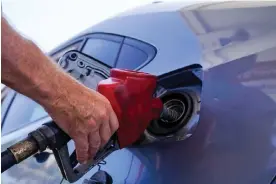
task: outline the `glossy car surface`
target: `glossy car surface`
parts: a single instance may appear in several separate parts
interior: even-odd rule
[[[57,60],[64,52],[73,48],[78,49],[91,55],[113,67],[135,69],[153,74],[158,75],[192,64],[200,64],[204,72],[200,118],[199,124],[193,135],[185,141],[153,144],[113,152],[106,160],[106,164],[100,167],[112,176],[114,183],[144,184],[149,183],[169,183],[248,184],[271,183],[276,173],[276,20],[276,4],[272,2],[225,2],[223,3],[205,3],[190,5],[183,3],[156,3],[125,12],[111,19],[105,21],[87,30],[59,47],[49,54]],[[27,133],[44,123],[51,120],[40,106],[20,94],[10,92],[2,103],[2,150],[24,137]],[[66,183],[62,178],[50,150],[25,161],[2,174],[2,183]],[[95,167],[76,183],[82,183],[84,179],[90,178],[99,168]],[[70,150],[74,149],[71,141]]]

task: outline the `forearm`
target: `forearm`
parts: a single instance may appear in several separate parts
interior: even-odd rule
[[[6,21],[2,18],[2,68],[2,83],[29,97],[42,105],[55,122],[74,140],[78,159],[81,163],[93,158],[100,147],[107,143],[112,134],[118,129],[119,124],[115,113],[109,101],[102,95],[86,87],[71,77],[67,74],[46,56],[42,52],[36,45],[20,36],[8,25]]]
[[[47,105],[47,103],[51,103],[62,96],[66,95],[68,90],[65,90],[64,86],[68,86],[68,88],[73,88],[74,85],[79,85],[76,81],[67,76],[51,59],[44,55],[42,51],[34,44],[30,41],[24,38],[14,31],[8,24],[5,19],[2,18],[2,67],[3,69],[1,75],[2,79],[2,83],[35,100],[41,104]]]

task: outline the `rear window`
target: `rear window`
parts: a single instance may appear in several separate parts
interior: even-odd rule
[[[121,44],[118,42],[97,38],[90,38],[86,43],[82,51],[83,53],[93,57],[109,66],[113,67],[115,63],[117,56],[119,52],[120,46]]]
[[[136,68],[147,60],[148,56],[145,52],[133,46],[126,44],[124,44],[120,53],[120,54],[117,65],[115,66],[118,68],[130,69],[134,69]]]
[[[156,52],[155,48],[151,45],[136,39],[129,38],[125,38],[123,45],[120,52],[116,66],[116,68],[128,69],[133,70],[138,68],[144,64],[152,60],[155,56]]]

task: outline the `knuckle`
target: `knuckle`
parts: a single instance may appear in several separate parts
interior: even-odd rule
[[[77,148],[77,152],[82,155],[83,155],[87,154],[88,150],[88,147],[84,147],[86,148]]]
[[[81,131],[77,131],[77,130],[73,132],[72,130],[71,134],[69,134],[74,141],[77,147],[82,147],[84,146],[86,142],[85,143],[85,138],[87,134],[88,133]]]
[[[89,120],[87,123],[88,127],[91,128],[95,128],[97,125],[96,121],[92,120]]]
[[[88,147],[88,142],[83,138],[74,138],[76,139],[72,139],[74,140],[77,153],[82,154],[88,153],[87,152],[89,148]]]
[[[78,156],[77,159],[80,163],[84,162],[84,161],[88,160],[88,156],[86,157]]]
[[[80,140],[80,135],[83,136],[87,135],[86,131],[84,130],[74,129],[76,130],[71,130],[70,133],[69,133],[72,138],[76,141]]]
[[[77,158],[83,160],[87,159],[88,155],[88,152],[81,152],[77,151]]]
[[[96,149],[100,147],[101,141],[99,140],[95,140],[97,141],[93,141],[93,143],[89,146],[92,148]]]
[[[105,121],[106,120],[108,116],[106,115],[108,114],[106,110],[104,109],[100,111],[99,116],[101,120]]]
[[[98,147],[100,146],[101,142],[102,141],[98,140],[95,142],[95,147],[99,148]]]
[[[85,154],[81,155],[78,155],[77,158],[81,160],[83,160],[87,159],[88,155],[89,154]]]

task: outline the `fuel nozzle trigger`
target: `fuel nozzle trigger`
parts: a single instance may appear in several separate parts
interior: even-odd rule
[[[94,158],[90,160],[85,164],[79,164],[77,160],[76,154],[75,150],[69,157],[69,153],[68,149],[67,144],[58,149],[57,148],[53,149],[53,152],[58,165],[64,178],[71,183],[76,181],[88,172],[89,170],[95,166],[113,152],[120,148],[119,147],[117,141],[117,137],[116,132],[110,139],[106,145],[100,150],[99,150]]]

